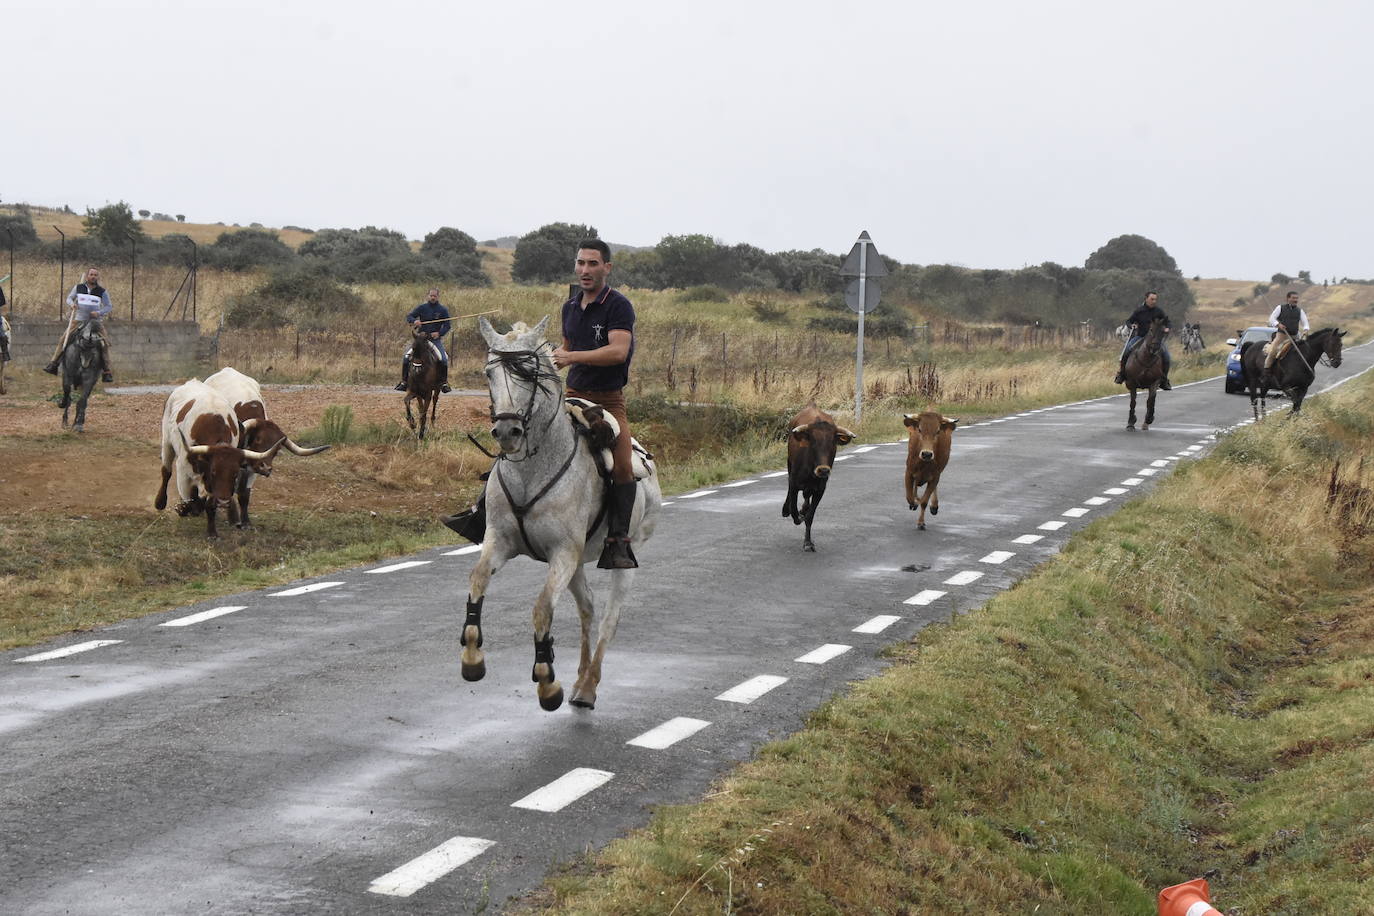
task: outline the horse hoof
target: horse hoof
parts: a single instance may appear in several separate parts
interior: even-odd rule
[[[939,509],[938,505],[932,504],[929,510],[931,515],[938,515]]]
[[[74,431],[78,433],[84,433],[84,426],[79,424],[74,427]]]
[[[816,549],[814,543],[804,543],[803,547],[804,551],[811,552],[815,552]]]
[[[1126,430],[1131,431],[1135,431],[1136,428],[1134,424],[1129,424],[1126,426]]]
[[[562,706],[564,696],[562,688],[558,687],[555,691],[547,696],[540,694],[539,701],[540,705],[543,710],[553,712]]]
[[[926,530],[926,525],[922,522],[923,523],[918,523],[918,527],[917,525],[918,530]]]
[[[485,661],[481,660],[474,664],[461,663],[461,672],[463,679],[470,682],[474,682],[482,680],[486,672]]]
[[[582,709],[593,710],[595,705],[595,699],[594,695],[586,695],[579,691],[575,691],[572,697],[569,698],[570,705]]]

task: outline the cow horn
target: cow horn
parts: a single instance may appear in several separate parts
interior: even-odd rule
[[[252,430],[263,421],[259,418],[251,418],[241,422],[242,429],[246,432]]]
[[[836,426],[836,431],[838,435],[850,437],[852,439],[857,438],[856,434],[845,428]]]
[[[209,453],[211,447],[204,445],[188,445],[187,449],[188,454],[197,455],[205,455]]]
[[[328,444],[322,446],[307,448],[300,446],[288,438],[285,441],[285,447],[293,454],[302,457],[314,455],[329,449],[332,446]]]
[[[266,451],[254,451],[246,449],[242,449],[242,456],[245,461],[260,461],[272,458],[287,440],[287,437],[281,437],[271,448]]]
[[[950,418],[942,416],[941,418],[942,422],[953,426],[959,422],[959,418]]]
[[[795,435],[802,435],[809,431],[809,424],[803,424],[792,429],[791,433]]]

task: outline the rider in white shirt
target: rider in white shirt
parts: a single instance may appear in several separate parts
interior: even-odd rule
[[[1293,340],[1306,336],[1310,330],[1310,324],[1305,311],[1298,306],[1298,294],[1294,290],[1286,294],[1285,302],[1274,308],[1269,317],[1268,325],[1276,329],[1273,339],[1267,349],[1264,367],[1266,371],[1271,369],[1274,363],[1291,345]],[[1286,332],[1280,336],[1279,328]]]
[[[104,334],[101,319],[112,313],[113,307],[107,290],[99,284],[99,269],[92,267],[87,272],[84,280],[73,287],[66,300],[72,311],[72,321],[64,332],[51,361],[42,370],[56,376],[59,362],[68,342],[73,322],[83,325],[89,322],[95,322],[92,331],[99,341],[102,359],[102,381],[108,383],[113,381],[108,341]]]

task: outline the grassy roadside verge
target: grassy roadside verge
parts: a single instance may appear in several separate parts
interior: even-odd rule
[[[896,652],[893,668],[816,711],[804,732],[768,746],[717,786],[706,803],[658,810],[649,826],[572,868],[519,908],[563,913],[1152,913],[1161,887],[1206,874],[1218,904],[1228,914],[1370,912],[1374,856],[1374,722],[1367,713],[1374,688],[1374,543],[1370,499],[1343,516],[1324,505],[1333,460],[1341,459],[1348,480],[1369,487],[1374,474],[1351,471],[1372,448],[1371,382],[1365,379],[1316,400],[1298,422],[1272,422],[1231,435],[1204,461],[1182,468],[1151,495],[1086,528],[1044,569],[977,612],[928,629]]]

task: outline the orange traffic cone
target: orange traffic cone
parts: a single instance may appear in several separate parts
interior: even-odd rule
[[[1200,878],[1164,889],[1158,895],[1158,916],[1224,916],[1218,910],[1211,906],[1208,886],[1205,879]]]

